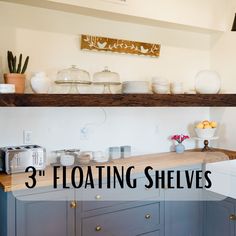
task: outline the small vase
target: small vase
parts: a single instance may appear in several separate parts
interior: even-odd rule
[[[10,74],[4,74],[4,80],[5,84],[11,84],[15,85],[15,92],[18,93],[22,93],[20,94],[24,93],[25,89],[25,85],[26,75],[24,74],[12,73],[8,73]]]
[[[51,84],[49,79],[44,72],[38,72],[40,73],[35,73],[35,74],[31,79],[31,84],[32,90],[36,93],[48,93],[49,89]]]
[[[179,144],[175,146],[176,153],[180,153],[178,154],[183,153],[184,153],[185,149],[185,146],[181,143],[179,143]]]

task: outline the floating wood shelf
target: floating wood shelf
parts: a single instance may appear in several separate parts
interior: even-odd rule
[[[0,106],[3,107],[236,107],[236,94],[205,95],[169,95],[147,94],[101,94],[33,94],[0,94]]]

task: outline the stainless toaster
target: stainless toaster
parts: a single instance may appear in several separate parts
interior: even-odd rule
[[[39,146],[35,145],[27,145],[29,146],[24,146],[6,147],[0,148],[0,171],[10,174],[24,172],[27,167],[32,166],[37,170],[41,170],[45,169],[46,165],[46,150],[43,148]]]

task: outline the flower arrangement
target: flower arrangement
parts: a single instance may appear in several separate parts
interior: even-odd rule
[[[185,141],[185,140],[191,138],[187,135],[180,134],[182,135],[173,135],[171,138],[171,140],[178,142],[180,144]]]

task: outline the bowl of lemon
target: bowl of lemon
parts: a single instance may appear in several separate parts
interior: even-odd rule
[[[217,122],[213,121],[212,121],[205,120],[201,122],[196,125],[195,130],[196,133],[198,138],[204,139],[205,140],[210,139],[214,137],[218,126]]]

